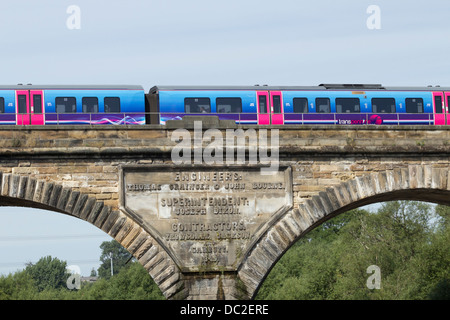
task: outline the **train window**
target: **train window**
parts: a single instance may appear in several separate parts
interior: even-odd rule
[[[42,113],[42,96],[40,94],[37,94],[33,95],[33,101],[34,111],[32,111],[36,114],[38,114]]]
[[[118,97],[105,97],[104,100],[104,107],[105,113],[118,113],[121,111],[120,102],[120,98]]]
[[[339,113],[359,113],[360,111],[360,102],[359,98],[336,98],[336,112]]]
[[[372,106],[372,112],[375,113],[394,113],[396,112],[395,99],[393,98],[374,98],[371,100]]]
[[[408,113],[424,113],[423,103],[423,99],[421,98],[407,98],[405,99],[406,111]]]
[[[328,98],[316,98],[316,112],[321,113],[331,113],[330,103],[330,99]]]
[[[266,114],[267,112],[267,97],[264,95],[260,95],[259,98],[259,113],[262,114]]]
[[[0,113],[4,113],[5,111],[4,98],[2,97],[0,97]]]
[[[25,95],[18,95],[18,113],[22,114],[26,114],[27,112],[27,96]]]
[[[436,96],[434,97],[435,99],[435,107],[436,113],[442,113],[442,97],[440,96]]]
[[[216,101],[216,107],[217,113],[241,113],[242,111],[242,102],[241,98],[217,98]]]
[[[98,103],[98,98],[96,97],[83,97],[82,100],[82,112],[85,113],[97,113],[99,112]]]
[[[308,113],[308,102],[307,98],[294,98],[293,101],[293,112],[296,113]]]
[[[210,99],[208,98],[185,98],[185,112],[188,113],[209,113],[211,112],[210,103]]]
[[[278,95],[274,95],[273,98],[273,113],[277,114],[281,113],[281,97]]]
[[[76,113],[76,98],[74,97],[57,97],[55,100],[56,109],[56,113]]]

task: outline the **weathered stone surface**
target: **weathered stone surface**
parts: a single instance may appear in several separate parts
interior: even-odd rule
[[[210,192],[213,197],[227,196],[252,198],[253,203],[244,212],[219,218],[214,216],[214,205],[209,218],[180,216],[161,206],[161,199],[149,200],[150,191],[132,191],[123,193],[127,177],[123,177],[124,167],[145,168],[141,179],[159,182],[145,172],[150,168],[173,167],[171,152],[178,142],[171,136],[173,131],[162,126],[42,127],[0,127],[0,205],[32,206],[65,213],[93,224],[116,239],[143,264],[168,299],[248,299],[254,297],[261,283],[273,265],[290,246],[310,230],[327,219],[346,210],[377,201],[400,199],[426,200],[450,205],[450,129],[439,127],[410,127],[370,126],[358,127],[290,126],[276,127],[279,131],[279,168],[289,168],[290,186],[282,190],[290,201],[282,211],[277,210],[281,196],[272,190],[259,193],[245,188],[222,192]],[[166,241],[167,233],[174,233],[173,224],[196,223],[200,224],[224,222],[238,223],[242,220],[250,239],[230,239],[220,243],[215,239],[188,241],[184,240]],[[165,192],[165,198],[200,198],[209,192],[205,190],[194,196],[192,192]],[[223,131],[235,129],[231,124],[214,120],[202,129],[214,128]],[[218,244],[225,246],[231,256],[213,257],[208,250]],[[207,165],[192,164],[193,172],[209,173]],[[232,172],[233,164],[214,167],[216,172]],[[241,172],[252,171],[246,162]],[[137,206],[144,207],[144,214],[137,214]],[[280,181],[276,178],[266,177],[264,182]],[[157,220],[167,219],[173,221],[165,225]],[[248,146],[232,149],[249,151]],[[202,258],[209,259],[209,264],[201,264]],[[264,202],[270,196],[279,200]],[[238,126],[244,130],[259,128]],[[209,141],[200,141],[204,149]],[[194,128],[193,121],[188,122],[189,128]],[[181,127],[178,122],[172,129]]]
[[[123,167],[122,190],[121,196],[123,209],[146,229],[171,255],[184,272],[213,271],[236,271],[251,246],[275,221],[291,208],[293,203],[291,173],[290,168],[282,168],[268,180],[260,173],[261,167],[230,167],[220,169],[208,167],[152,166],[135,166],[131,167]]]

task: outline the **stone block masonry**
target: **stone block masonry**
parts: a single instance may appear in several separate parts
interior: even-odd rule
[[[410,199],[449,204],[450,129],[446,127],[396,126],[352,126],[314,127],[276,126],[263,129],[279,129],[279,158],[280,170],[288,168],[289,178],[271,180],[269,175],[261,182],[254,174],[251,181],[236,180],[233,184],[211,184],[210,179],[214,171],[226,173],[230,166],[216,166],[210,171],[203,165],[189,167],[203,177],[202,187],[214,190],[211,201],[199,191],[178,188],[189,188],[188,184],[172,183],[178,191],[170,190],[168,183],[181,177],[171,160],[171,151],[176,144],[171,135],[178,125],[168,128],[161,126],[50,126],[46,127],[18,126],[0,128],[0,204],[41,208],[70,215],[93,224],[119,241],[148,271],[168,299],[252,299],[264,278],[285,251],[303,235],[324,221],[350,209],[374,202],[401,199]],[[282,211],[269,220],[269,212],[258,211],[269,208],[270,201],[261,202],[267,192],[255,192],[251,198],[247,192],[252,184],[278,187],[277,192],[283,189],[288,200]],[[124,183],[124,168],[142,169],[143,174],[134,176],[128,190]],[[227,227],[239,231],[239,238],[222,239],[218,229]],[[243,163],[237,173],[254,170],[254,166]],[[161,189],[148,183],[145,177],[159,182]],[[227,123],[222,129],[218,122],[216,130],[233,130]],[[244,126],[237,128],[259,130],[257,126]],[[154,170],[158,174],[154,178],[145,173]],[[252,225],[262,227],[251,229],[249,221],[258,222]],[[161,172],[174,172],[164,177]],[[150,209],[144,203],[152,203]]]

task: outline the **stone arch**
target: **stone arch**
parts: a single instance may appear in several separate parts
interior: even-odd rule
[[[64,187],[56,182],[36,179],[26,175],[13,174],[0,172],[0,205],[30,207],[49,210],[69,215],[89,222],[115,239],[137,259],[149,273],[166,298],[183,297],[187,295],[184,289],[180,270],[171,258],[149,233],[125,214],[106,205],[101,201],[68,187]]]
[[[413,200],[433,202],[441,204],[450,205],[450,183],[449,166],[444,166],[440,168],[429,165],[408,165],[407,167],[383,171],[369,172],[365,175],[354,178],[320,192],[287,213],[268,230],[255,245],[238,271],[239,279],[245,284],[249,298],[253,298],[267,275],[275,264],[287,250],[291,246],[306,233],[330,218],[347,211],[365,205],[382,201],[401,200]]]

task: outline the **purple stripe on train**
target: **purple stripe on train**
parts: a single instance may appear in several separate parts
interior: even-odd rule
[[[434,118],[433,114],[408,114],[404,113],[392,114],[373,114],[367,113],[355,114],[313,113],[306,113],[302,114],[296,113],[284,113],[284,123],[287,124],[321,125],[365,125],[369,124],[376,125],[430,125],[434,124]],[[162,113],[160,116],[160,123],[164,125],[167,120],[181,120],[185,115],[206,116],[218,116],[222,120],[234,120],[239,124],[257,124],[258,120],[258,115],[253,113],[229,114],[215,114],[213,113],[203,114]]]
[[[15,125],[16,123],[16,115],[14,114],[0,114],[0,125]]]
[[[46,114],[45,121],[46,125],[77,125],[81,124],[94,125],[132,125],[137,124],[141,125],[145,124],[145,115],[141,114]]]
[[[427,125],[434,124],[433,114],[366,114],[322,114],[318,113],[292,114],[285,113],[284,118],[286,124],[324,124],[353,125],[364,125],[368,124],[379,125],[419,125],[417,124]]]
[[[170,113],[160,113],[160,124],[165,124],[169,120],[181,120],[185,116],[219,116],[219,119],[224,120],[233,120],[237,122],[235,123],[242,124],[257,124],[257,114],[247,113],[240,113],[232,114],[234,113],[221,114],[207,113],[209,114],[202,113],[198,114],[192,114]]]

